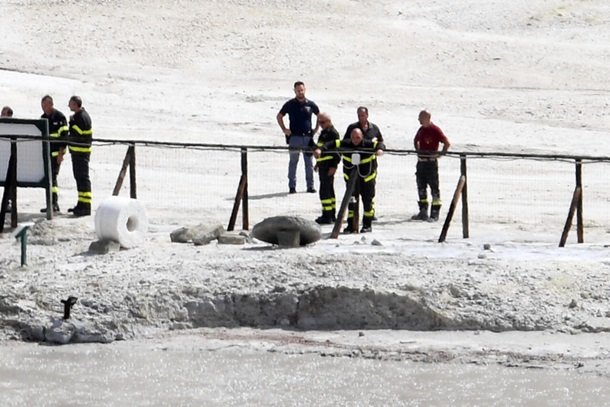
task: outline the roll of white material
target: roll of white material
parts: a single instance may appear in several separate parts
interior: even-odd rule
[[[147,230],[148,223],[145,211],[143,207],[137,200],[133,199],[115,196],[111,196],[103,200],[97,209],[95,216],[95,230],[99,239],[107,239],[115,241],[125,248],[134,248],[144,240],[144,236]]]

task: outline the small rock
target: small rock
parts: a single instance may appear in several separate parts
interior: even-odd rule
[[[576,300],[573,299],[568,306],[568,308],[572,309],[577,307],[577,303]]]
[[[170,233],[170,236],[171,242],[182,243],[186,243],[192,240],[192,232],[189,228],[185,227],[181,227],[181,228],[175,230]]]
[[[234,234],[225,232],[219,236],[218,237],[218,243],[221,244],[244,245],[246,241],[246,237],[243,236],[239,234]]]
[[[379,241],[376,239],[374,239],[371,243],[371,245],[376,246],[383,246],[383,244]]]
[[[489,243],[485,243],[483,246],[483,249],[486,250],[491,250],[491,245]]]
[[[224,227],[220,223],[215,225],[198,225],[192,229],[192,240],[195,245],[205,245],[218,238],[225,231]]]
[[[97,254],[101,255],[106,254],[110,252],[115,252],[120,251],[121,247],[120,243],[107,239],[103,239],[96,241],[92,242],[89,247],[89,254]]]

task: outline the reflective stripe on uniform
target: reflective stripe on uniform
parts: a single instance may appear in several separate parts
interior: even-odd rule
[[[370,162],[376,159],[376,156],[375,155],[371,155],[371,156],[362,160],[361,159],[361,164],[365,164]]]
[[[92,151],[92,149],[89,145],[89,147],[85,147],[69,146],[70,151],[77,152],[88,153]]]
[[[78,195],[78,202],[88,203],[92,203],[92,193],[90,192],[79,192]]]
[[[91,135],[93,134],[92,129],[88,130],[83,130],[77,125],[72,125],[71,129],[75,130],[78,134],[83,135]]]
[[[335,208],[335,199],[333,198],[329,198],[327,199],[321,200],[321,202],[323,210],[328,211],[329,211]]]

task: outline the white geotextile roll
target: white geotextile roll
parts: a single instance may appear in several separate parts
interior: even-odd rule
[[[115,196],[111,196],[103,200],[97,209],[95,216],[95,227],[96,233],[99,239],[107,239],[115,241],[125,248],[131,248],[135,247],[144,240],[144,236],[147,230],[148,223],[145,211],[143,207],[137,200],[133,199]]]

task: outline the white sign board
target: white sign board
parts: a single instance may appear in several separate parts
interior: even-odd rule
[[[30,120],[7,118],[1,118],[0,123],[0,185],[5,186],[11,150],[11,143],[15,143],[17,152],[17,186],[34,187],[46,187],[48,183],[49,147],[45,140],[48,140],[48,125],[46,119],[38,120]]]

